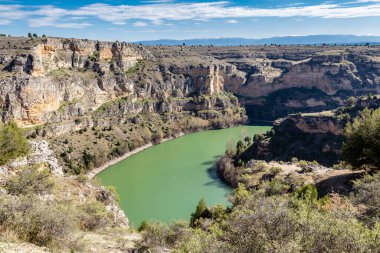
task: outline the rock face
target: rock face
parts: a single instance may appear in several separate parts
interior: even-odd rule
[[[304,112],[315,112],[333,109],[343,105],[343,100],[350,96],[356,96],[370,93],[378,94],[380,85],[380,70],[378,66],[380,61],[380,47],[328,47],[318,46],[314,47],[290,46],[273,46],[211,47],[181,47],[180,53],[177,47],[162,47],[148,47],[158,59],[177,56],[172,62],[180,62],[181,58],[190,59],[187,64],[194,62],[195,58],[223,66],[218,73],[222,73],[224,90],[231,92],[240,98],[240,102],[245,105],[248,113],[253,119],[273,120],[291,113]]]
[[[380,107],[380,99],[375,98],[358,100],[354,106],[342,107],[332,111],[327,111],[319,113],[297,114],[293,114],[275,121],[272,130],[267,133],[258,140],[243,153],[240,158],[244,161],[248,161],[251,159],[265,160],[269,161],[274,160],[289,161],[294,157],[305,160],[311,161],[315,160],[324,165],[330,166],[338,162],[340,153],[341,146],[344,140],[344,128],[348,121],[356,117],[360,111],[366,108],[376,109]]]
[[[37,39],[0,37],[0,104],[2,108],[1,116],[3,121],[14,120],[23,126],[67,121],[87,115],[108,101],[127,96],[134,100],[165,100],[169,98],[183,98],[204,95],[216,95],[223,91],[228,91],[238,96],[250,115],[256,119],[274,119],[294,112],[317,111],[337,108],[347,96],[371,93],[378,93],[380,84],[380,49],[376,47],[204,47],[146,47],[118,42],[113,43],[85,40],[50,38]]]
[[[14,120],[23,126],[45,123],[64,118],[68,119],[72,116],[83,115],[90,111],[95,109],[105,102],[119,96],[127,95],[133,93],[133,84],[126,78],[125,71],[134,66],[141,60],[154,58],[149,52],[140,47],[121,43],[104,43],[92,41],[80,40],[50,39],[38,39],[34,40],[12,38],[0,40],[0,66],[2,70],[0,74],[0,102],[3,110],[2,117],[3,121]],[[70,110],[64,110],[70,105]]]
[[[242,155],[242,160],[258,159],[261,160],[277,160],[288,161],[295,157],[299,159],[307,160],[311,161],[315,160],[324,165],[331,165],[337,162],[339,154],[339,150],[343,140],[343,132],[344,122],[332,116],[324,115],[309,116],[300,114],[298,115],[289,115],[288,117],[277,120],[273,127],[273,131],[257,142],[245,151]]]

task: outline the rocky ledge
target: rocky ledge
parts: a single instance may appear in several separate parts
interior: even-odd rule
[[[272,129],[268,132],[257,139],[239,158],[243,161],[248,161],[251,159],[256,159],[269,161],[273,160],[284,161],[289,161],[294,158],[310,161],[316,161],[324,165],[330,166],[338,162],[340,153],[341,146],[344,140],[344,127],[350,120],[357,116],[359,112],[365,108],[370,108],[375,109],[380,107],[380,100],[375,97],[358,99],[354,104],[331,111],[326,111],[318,113],[298,114],[293,114],[275,121]]]

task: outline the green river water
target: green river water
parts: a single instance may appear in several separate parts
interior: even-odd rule
[[[205,199],[208,205],[221,204],[227,204],[226,196],[232,189],[219,179],[215,167],[215,161],[225,152],[225,145],[228,138],[239,139],[243,128],[247,130],[250,136],[267,131],[271,128],[267,126],[241,126],[227,129],[204,131],[183,136],[152,147],[133,155],[101,172],[97,177],[103,185],[115,187],[120,199],[119,203],[129,219],[131,226],[136,228],[145,220],[156,220],[165,222],[177,220],[189,220],[190,216],[201,197]]]

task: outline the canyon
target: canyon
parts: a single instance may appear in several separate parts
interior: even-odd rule
[[[273,128],[264,134],[256,135],[253,142],[244,138],[242,153],[233,153],[234,161],[230,157],[220,174],[233,186],[246,181],[251,189],[264,186],[278,175],[289,184],[282,191],[293,191],[315,175],[323,177],[328,174],[333,178],[335,171],[328,167],[338,163],[345,124],[363,109],[380,107],[379,98],[367,94],[378,94],[380,87],[380,46],[241,46],[225,47],[203,46],[146,46],[121,42],[106,42],[76,39],[46,38],[0,37],[0,101],[2,122],[14,122],[23,129],[30,143],[30,154],[0,168],[2,189],[16,176],[23,177],[23,166],[41,166],[49,171],[57,187],[53,192],[50,188],[45,195],[35,194],[38,202],[48,206],[52,203],[59,209],[62,200],[70,202],[78,211],[78,220],[88,222],[77,229],[80,236],[91,237],[89,249],[97,239],[101,245],[90,250],[106,250],[110,240],[116,253],[122,246],[126,250],[134,250],[136,241],[141,241],[140,235],[126,233],[128,220],[118,205],[112,188],[101,186],[85,177],[96,169],[119,159],[130,152],[187,134],[204,130],[227,128],[257,121],[274,122]],[[203,158],[204,162],[196,167],[203,168],[202,181],[216,171],[207,159],[219,157],[226,136],[214,132],[212,144],[218,143],[218,150],[212,152],[204,145],[210,155]],[[318,162],[323,165],[311,164],[311,172],[302,173],[302,164],[289,163],[295,158]],[[13,195],[4,190],[4,202],[24,199],[23,194]],[[298,184],[288,181],[287,172],[301,174],[294,178]],[[95,226],[111,229],[103,234],[96,232]],[[93,221],[92,212],[106,220],[94,218],[103,225]],[[180,162],[173,159],[173,172]],[[270,162],[263,167],[259,160]],[[156,163],[150,168],[157,173]],[[111,239],[107,238],[113,233],[118,236]],[[156,156],[162,160],[163,151]],[[183,157],[189,156],[189,152],[183,152]],[[204,182],[202,187],[208,186],[209,182]],[[195,150],[199,142],[193,144]]]
[[[343,104],[343,100],[349,96],[357,96],[370,93],[378,94],[380,82],[380,49],[376,46],[252,46],[230,47],[195,46],[151,46],[147,47],[119,42],[115,43],[73,39],[47,38],[15,38],[1,37],[0,42],[0,53],[1,83],[0,98],[3,121],[15,120],[21,126],[27,127],[47,123],[51,124],[60,123],[89,115],[108,102],[120,98],[129,98],[124,110],[132,113],[147,112],[198,111],[224,108],[226,100],[208,99],[198,102],[189,99],[194,97],[218,95],[228,91],[238,97],[240,102],[255,119],[273,120],[292,112],[331,110]],[[237,106],[237,101],[232,99],[233,106]]]

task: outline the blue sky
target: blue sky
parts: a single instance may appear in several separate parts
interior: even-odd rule
[[[380,35],[380,0],[332,0],[328,1],[312,0],[305,1],[299,0],[240,0],[226,1],[196,0],[138,0],[133,1],[119,0],[98,0],[54,1],[40,0],[27,1],[17,0],[0,0],[0,33],[16,35],[25,35],[29,32],[52,36],[85,38],[103,40],[135,41],[140,40],[169,39],[209,38],[230,37],[259,38],[293,35],[334,34]]]

